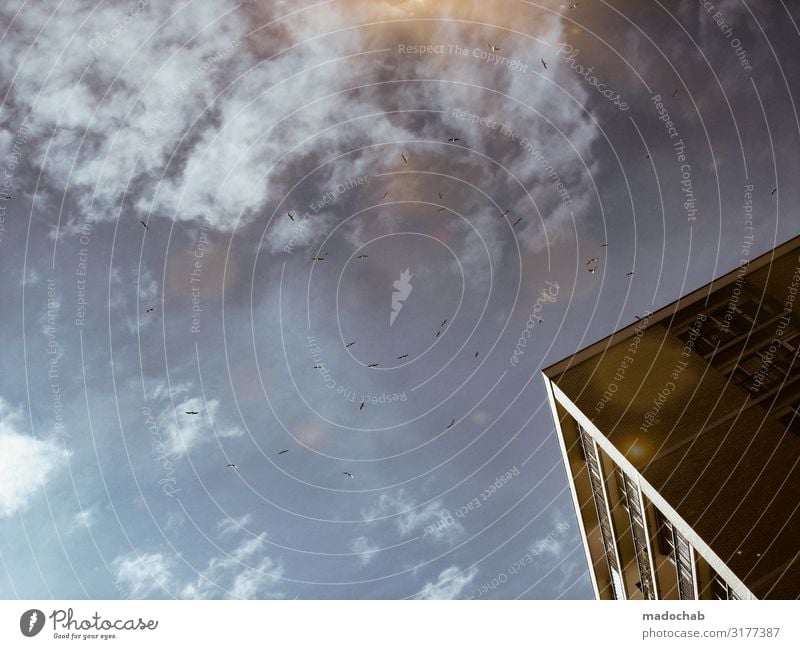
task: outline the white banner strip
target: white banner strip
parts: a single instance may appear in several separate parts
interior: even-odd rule
[[[704,602],[486,601],[150,601],[75,601],[0,601],[0,647],[91,646],[135,647],[142,648],[201,646],[258,646],[348,648],[398,648],[442,646],[447,647],[496,647],[511,643],[528,647],[558,644],[619,647],[680,645],[690,647],[800,647],[798,603],[753,601]]]

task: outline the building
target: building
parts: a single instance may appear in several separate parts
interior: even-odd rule
[[[596,596],[602,599],[792,599],[800,598],[800,374],[797,350],[800,343],[800,241],[800,236],[703,287],[543,371]]]

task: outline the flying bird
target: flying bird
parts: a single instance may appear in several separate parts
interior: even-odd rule
[[[474,355],[475,358],[477,358],[479,354],[480,353],[476,351]]]
[[[190,415],[196,415],[200,413],[197,411],[185,411],[185,414]]]
[[[323,365],[320,365],[318,364],[313,366],[313,369],[323,369]]]
[[[364,409],[365,405],[365,403],[366,402],[362,401],[359,408],[360,411]]]
[[[359,260],[368,258],[368,255],[364,254],[362,255],[360,255],[356,258],[359,259]]]
[[[353,341],[351,342],[346,344],[345,347],[348,348],[355,344],[356,342],[357,341]]]
[[[587,271],[592,274],[594,274],[595,273],[597,269],[596,267],[591,267],[593,268],[587,268]]]
[[[367,365],[367,368],[372,368],[379,367],[379,364],[377,363],[371,363]]]
[[[774,195],[777,191],[777,187],[775,188],[771,191],[771,195]]]
[[[146,308],[146,313],[150,313],[154,311],[154,307],[150,307]]]
[[[546,71],[548,68],[547,64],[543,58],[541,59],[540,59],[543,66]]]
[[[408,357],[410,355],[406,354],[404,354],[402,355],[397,357],[398,360],[401,360]]]
[[[233,463],[230,463],[226,465],[226,468],[237,469],[238,469],[238,465],[237,465]]]
[[[322,261],[326,259],[323,257],[316,256],[311,258],[313,259],[311,260],[316,261]]]
[[[441,212],[445,211],[446,208],[444,207],[440,207],[442,208],[437,209],[437,213],[441,213]]]
[[[587,266],[592,264],[598,261],[598,258],[596,257],[592,257],[587,260],[586,263]]]
[[[295,217],[294,216],[291,212],[287,212],[288,217],[291,221],[295,221]]]
[[[458,142],[461,140],[458,138],[452,137],[448,139],[448,142],[453,143]]]
[[[675,89],[672,94],[672,97],[676,97],[679,91],[679,88],[675,88]]]
[[[627,273],[626,276],[632,276],[634,275],[634,271],[631,271]]]
[[[501,218],[506,216],[511,213],[511,210],[506,210],[502,213]]]
[[[439,200],[443,200],[443,194],[440,192],[438,192],[438,196]]]
[[[142,226],[143,226],[146,231],[149,231],[149,227],[148,226],[144,221],[140,220],[139,221]]]
[[[288,450],[290,449],[284,449],[279,452],[278,455],[280,455],[288,453]]]
[[[347,471],[344,471],[343,474],[346,477],[350,479],[352,479],[354,478],[353,474]]]
[[[441,330],[437,331],[437,332],[435,337],[438,338],[441,334]]]
[[[523,221],[522,217],[520,217],[513,223],[512,227],[516,227],[516,226]]]
[[[609,245],[606,243],[602,244],[601,243],[601,247],[606,247]]]
[[[451,419],[451,422],[448,424],[447,429],[451,428],[455,423],[455,419]]]
[[[488,44],[490,48],[493,52],[500,51],[501,49],[500,47],[496,47],[496,46],[490,43],[488,43]]]
[[[405,154],[401,154],[401,157],[406,167],[407,165],[408,167],[408,160]]]
[[[447,323],[448,320],[446,318],[445,321],[444,319],[440,325],[440,327],[444,327]]]
[[[383,200],[387,198],[389,196],[390,192],[386,191],[381,200]]]

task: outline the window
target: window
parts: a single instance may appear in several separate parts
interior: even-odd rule
[[[722,577],[711,568],[709,568],[711,571],[711,588],[712,598],[718,600],[739,600],[740,598],[730,587]]]
[[[657,525],[657,531],[659,551],[665,556],[674,562],[675,558],[674,532],[672,524],[657,509],[655,510]]]

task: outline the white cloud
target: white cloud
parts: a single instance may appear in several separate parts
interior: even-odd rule
[[[23,433],[25,422],[21,410],[13,408],[0,396],[0,518],[10,516],[27,508],[63,465],[67,462],[69,454],[56,439],[39,439]]]
[[[217,525],[221,536],[231,535],[237,532],[247,531],[245,529],[252,521],[252,515],[248,513],[238,518],[234,518],[230,517],[220,520]]]
[[[14,3],[5,4],[8,21],[13,17],[0,70],[7,79],[18,73],[10,111],[21,118],[32,110],[29,158],[43,167],[55,190],[67,180],[85,213],[90,205],[97,221],[124,217],[131,223],[153,210],[156,216],[190,221],[208,215],[215,228],[228,229],[279,210],[265,240],[274,252],[296,235],[295,246],[313,245],[330,230],[333,215],[317,214],[302,233],[284,215],[289,208],[302,213],[307,205],[277,205],[292,183],[319,165],[329,162],[312,179],[321,188],[344,180],[391,169],[386,157],[393,147],[367,148],[331,162],[337,154],[363,146],[365,131],[372,142],[441,138],[441,132],[459,132],[475,148],[511,169],[521,181],[499,180],[495,193],[515,196],[521,214],[533,214],[535,204],[523,196],[525,187],[550,222],[568,223],[570,217],[538,162],[507,137],[452,117],[446,109],[456,107],[496,118],[538,144],[568,186],[576,214],[581,212],[592,189],[577,157],[594,163],[590,151],[599,131],[583,114],[582,104],[589,94],[584,84],[555,62],[546,75],[515,71],[461,56],[410,57],[393,51],[363,55],[359,53],[401,42],[484,43],[495,29],[478,27],[487,16],[485,2],[441,2],[440,13],[458,15],[463,21],[439,21],[413,26],[382,22],[389,16],[407,14],[395,1],[349,0],[279,21],[245,38],[254,26],[265,27],[286,10],[269,3],[244,4],[231,0],[198,0],[185,9],[153,2],[132,18],[131,25],[99,52],[84,76],[92,39],[109,32],[128,9],[125,5],[76,5],[50,21],[37,48],[29,48],[32,37],[49,18],[49,11],[28,8],[15,17]],[[551,54],[566,34],[560,19],[542,10],[531,23],[535,32],[523,43],[505,31],[504,53],[528,60]],[[487,174],[476,157],[440,151],[418,156],[435,166],[438,155],[459,178]],[[445,111],[416,126],[395,115],[400,90],[403,106],[443,106]],[[482,233],[492,244],[491,254],[502,254],[509,234],[500,219],[487,219]],[[454,246],[464,258],[485,265],[481,246],[461,228]],[[541,228],[531,216],[516,232],[528,249],[542,246]],[[348,30],[329,39],[318,35],[352,24],[352,17],[382,25],[374,30]],[[453,82],[368,86],[390,78],[450,78]],[[514,24],[516,10],[492,6],[494,24]],[[373,116],[351,125],[334,126],[365,114]],[[126,191],[133,205],[121,206]],[[547,227],[551,242],[559,229]],[[342,91],[362,84],[360,91]]]
[[[196,578],[186,582],[177,573],[175,561],[159,552],[138,555],[134,552],[116,557],[111,564],[118,582],[132,599],[140,598],[172,596],[187,599],[233,598],[244,599],[277,597],[281,594],[274,587],[283,574],[283,567],[266,555],[267,535],[263,533],[242,541],[229,552],[213,557],[205,568],[196,573]]]
[[[567,541],[570,535],[570,530],[571,526],[569,517],[564,514],[565,513],[556,507],[552,512],[550,517],[553,527],[544,535],[534,540],[529,547],[529,551],[535,556],[546,554],[551,556],[554,560],[559,561],[564,557],[568,548]]]
[[[239,437],[244,434],[242,430],[236,426],[223,425],[218,421],[219,401],[215,399],[211,399],[204,403],[200,397],[193,397],[176,404],[174,411],[170,406],[161,412],[158,418],[158,426],[163,432],[167,453],[174,458],[182,456],[198,446],[211,441],[216,437],[221,438]],[[197,411],[198,415],[185,415],[186,411]]]
[[[458,566],[453,565],[440,573],[435,583],[429,582],[425,584],[417,595],[417,599],[425,599],[429,600],[440,599],[444,599],[449,600],[458,598],[464,589],[474,578],[479,570],[474,566],[463,572]]]
[[[436,500],[418,507],[414,498],[407,494],[406,490],[400,489],[396,494],[382,493],[376,504],[370,509],[362,512],[363,517],[367,523],[379,519],[392,518],[398,531],[402,536],[406,537],[416,533],[432,539],[451,542],[463,534],[464,528],[444,506],[441,500]]]
[[[91,507],[78,512],[74,517],[74,522],[73,529],[89,529],[96,523],[96,510]]]
[[[282,567],[265,554],[267,535],[263,533],[257,536],[244,540],[229,554],[212,558],[205,569],[200,572],[195,580],[185,585],[181,590],[181,597],[189,599],[205,599],[219,597],[242,599],[278,597],[279,593],[273,588],[283,574]]]
[[[173,593],[175,585],[174,565],[172,560],[160,553],[138,555],[132,552],[126,555],[116,557],[112,562],[111,566],[114,571],[117,582],[123,587],[130,598],[137,599],[146,598],[152,595],[166,596]]]
[[[381,548],[371,542],[367,537],[362,535],[353,539],[350,546],[353,552],[359,553],[358,558],[364,566],[372,561],[375,557],[377,551]]]

